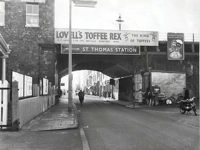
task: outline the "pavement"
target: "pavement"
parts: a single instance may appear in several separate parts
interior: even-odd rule
[[[39,115],[35,118],[22,127],[19,131],[0,131],[0,150],[57,150],[55,149],[62,150],[67,150],[65,149],[74,150],[82,150],[82,143],[79,128],[77,110],[75,104],[73,106],[72,112],[68,113],[68,102],[66,97],[61,97],[59,103],[49,109],[45,112]]]
[[[76,107],[74,103],[73,105],[72,112],[68,112],[68,101],[66,97],[61,97],[58,104],[54,106],[50,109],[44,113],[38,116],[34,119],[21,128],[23,129],[21,130],[39,131],[56,130],[67,129],[71,129],[78,128],[77,107],[76,109]]]
[[[174,105],[166,105],[168,104],[163,105],[165,104],[161,105],[153,106],[138,104],[133,105],[133,103],[128,101],[116,100],[110,99],[106,99],[104,100],[113,104],[117,104],[128,108],[137,109],[144,109],[148,110],[163,111],[176,112],[178,111],[179,113],[178,105],[172,104]],[[200,114],[199,110],[199,106],[197,104],[197,112],[198,116]]]

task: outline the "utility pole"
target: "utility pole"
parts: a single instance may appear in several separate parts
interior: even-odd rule
[[[91,0],[69,0],[69,46],[68,63],[68,112],[71,112],[73,107],[71,106],[73,105],[72,100],[72,82],[73,78],[72,71],[72,35],[71,37],[72,33],[72,1],[74,2],[75,6],[80,7],[94,7],[97,3],[97,1]]]
[[[68,111],[71,112],[72,110],[72,81],[73,77],[72,72],[72,45],[71,30],[71,21],[72,23],[71,19],[72,13],[71,15],[72,11],[72,0],[69,0],[69,47],[68,62]]]
[[[192,49],[193,54],[195,52],[194,43],[194,34],[193,32],[193,36]]]

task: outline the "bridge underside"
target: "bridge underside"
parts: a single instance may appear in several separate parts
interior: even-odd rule
[[[185,60],[168,60],[167,55],[167,46],[166,42],[162,43],[159,43],[159,47],[147,47],[145,51],[145,47],[141,47],[141,51],[140,55],[95,55],[77,54],[73,54],[72,61],[72,71],[83,70],[94,70],[99,71],[113,78],[117,78],[122,77],[133,75],[136,73],[141,73],[145,71],[154,70],[160,71],[185,72],[186,74],[186,87],[193,87],[194,92],[198,94],[199,92],[199,43],[194,43],[194,51],[192,51],[192,47],[191,43],[185,45]],[[58,51],[57,56],[57,69],[59,78],[60,78],[68,74],[68,54],[60,54]]]
[[[72,64],[73,68],[72,69],[73,71],[80,70],[93,70],[101,72],[113,78],[121,77],[130,75],[134,74],[134,71],[138,70],[140,67],[140,69],[144,69],[145,65],[145,57],[141,55],[140,56],[136,55],[110,55],[88,55],[74,54],[72,58],[73,63]],[[59,54],[58,57],[58,65],[59,75],[62,76],[68,74],[68,55],[63,55]]]

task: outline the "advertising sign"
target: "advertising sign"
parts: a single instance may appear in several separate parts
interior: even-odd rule
[[[48,79],[44,78],[43,79],[43,95],[47,95],[48,93]]]
[[[168,97],[173,96],[177,97],[179,93],[182,93],[183,89],[186,85],[186,77],[185,73],[178,73],[168,72],[151,72],[151,82],[152,86],[158,85],[160,88],[162,93],[166,93],[164,94]]]
[[[118,45],[125,46],[158,46],[158,32],[152,31],[128,31],[122,30],[124,31],[106,30],[89,30],[73,29],[72,34],[72,44],[92,45],[115,45],[120,46]],[[68,29],[64,29],[58,28],[60,29],[55,29],[54,39],[56,44],[68,44],[69,42],[69,34]]]
[[[39,84],[39,88],[40,90],[39,91],[41,96],[43,93],[43,88],[42,79],[40,79]]]
[[[167,50],[168,60],[184,60],[184,34],[182,33],[168,33],[167,36],[168,41],[167,44]]]
[[[140,47],[138,46],[116,46],[94,45],[73,45],[72,52],[74,54],[89,54],[106,55],[140,55]],[[68,54],[68,44],[67,46],[66,44],[61,46],[61,54]]]
[[[65,86],[65,83],[60,83],[60,86]]]
[[[12,74],[12,81],[17,81],[18,83],[18,95],[19,97],[23,97],[24,95],[24,75],[13,71]]]
[[[135,89],[135,101],[141,103],[142,101],[142,96],[140,95],[142,95],[140,91],[138,90],[142,90],[142,75],[140,74],[136,74],[134,75]]]
[[[25,97],[30,96],[32,96],[32,77],[28,76],[25,75],[25,83],[24,87],[25,85],[24,90],[24,95]]]

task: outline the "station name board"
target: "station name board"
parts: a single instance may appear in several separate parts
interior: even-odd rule
[[[72,52],[72,54],[86,54],[103,55],[140,55],[140,47],[138,46],[114,46],[108,45],[110,46],[96,45],[73,45]],[[65,45],[61,45],[61,54],[68,54],[68,49],[69,51],[68,45],[64,44]]]
[[[108,45],[135,46],[158,46],[158,32],[150,31],[122,31],[108,30],[87,30],[77,29],[73,29],[71,36],[72,36],[72,44],[92,45]],[[68,29],[64,29],[58,28],[59,29],[55,29],[54,40],[56,44],[68,44],[69,42],[69,34]]]

